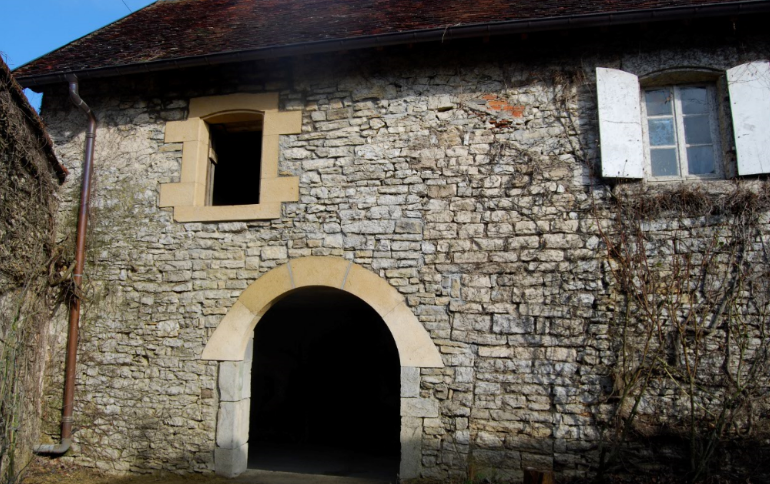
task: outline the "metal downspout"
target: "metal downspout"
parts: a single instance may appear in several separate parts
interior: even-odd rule
[[[39,445],[34,449],[34,453],[57,454],[63,454],[70,448],[72,441],[73,409],[78,335],[81,301],[81,289],[85,258],[86,235],[89,214],[94,150],[97,120],[90,108],[80,97],[78,80],[75,75],[68,76],[70,98],[77,108],[88,116],[88,122],[84,154],[81,195],[77,227],[75,263],[73,278],[75,293],[70,304],[70,312],[65,369],[64,395],[61,425],[61,444],[47,444]]]

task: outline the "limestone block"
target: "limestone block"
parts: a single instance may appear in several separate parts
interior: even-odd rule
[[[351,265],[349,261],[333,257],[308,257],[290,261],[295,284],[297,287],[314,286],[325,286],[337,288],[341,288]]]
[[[233,110],[237,111],[242,110],[265,111],[278,109],[279,96],[277,92],[268,92],[266,93],[240,93],[234,94],[192,98],[189,105],[189,117],[206,116],[215,113]]]
[[[291,112],[269,112],[265,113],[264,128],[264,134],[268,135],[293,134],[300,133],[302,128],[302,113],[299,111],[293,111]]]
[[[382,317],[391,312],[396,305],[403,301],[403,296],[390,286],[383,283],[382,279],[375,274],[359,266],[355,265],[351,267],[343,289],[364,300],[378,312]]]
[[[391,234],[395,229],[395,222],[391,220],[367,220],[365,221],[356,221],[342,224],[342,228],[345,233],[356,234],[367,234],[371,235],[376,234]]]
[[[262,248],[262,253],[261,255],[263,260],[287,259],[287,248],[282,246],[270,246]]]
[[[438,417],[439,415],[438,402],[429,399],[421,398],[401,398],[401,417]]]
[[[433,185],[428,188],[428,196],[431,198],[446,198],[454,196],[457,194],[457,185],[452,184],[450,185]]]
[[[159,207],[169,207],[177,205],[193,205],[194,199],[195,187],[195,183],[172,183],[170,184],[164,184],[160,185],[160,190]]]
[[[250,333],[252,328],[251,324],[254,319],[254,315],[249,308],[240,302],[236,302],[219,324],[218,331],[214,333],[205,348],[201,357],[204,360],[238,361],[243,357],[245,350],[245,346],[249,343],[244,341],[246,335]],[[233,341],[239,341],[244,343],[244,352],[234,352],[231,343]]]
[[[251,310],[256,314],[262,314],[266,310],[270,303],[282,294],[294,288],[288,268],[288,264],[277,267],[261,277],[253,284],[243,292],[239,300],[243,305]],[[263,258],[266,253],[262,252]]]
[[[492,449],[501,449],[503,446],[503,440],[497,435],[493,433],[489,432],[479,431],[476,437],[476,443],[479,448]]]
[[[420,388],[420,369],[415,367],[401,367],[401,397],[418,397]]]
[[[176,206],[174,212],[174,220],[178,222],[211,222],[228,221],[251,220],[263,220],[280,218],[281,212],[281,203],[277,202],[268,202],[260,204],[246,205],[212,206],[197,206],[193,207],[185,206]],[[199,183],[194,186],[204,186]]]
[[[228,449],[217,447],[215,450],[215,470],[216,474],[229,478],[235,477],[242,473],[247,469],[248,451],[248,443],[234,449]]]
[[[401,459],[399,476],[402,479],[420,478],[421,466],[422,436],[422,419],[411,417],[401,417]]]
[[[278,166],[280,151],[280,142],[279,135],[263,135],[262,144],[261,170],[262,174],[262,178],[272,179],[278,177]]]
[[[503,334],[527,334],[534,331],[534,322],[532,318],[520,317],[512,315],[497,314],[493,316],[492,332]]]
[[[423,226],[422,222],[418,220],[406,219],[401,219],[403,220],[398,220],[395,227],[396,233],[421,233]]]
[[[184,183],[196,183],[205,185],[208,171],[208,156],[210,147],[207,137],[204,141],[199,140],[187,141],[183,143],[183,148],[182,163],[180,175],[180,181]]]
[[[250,398],[250,362],[242,361],[226,361],[220,363],[219,383],[220,395],[220,400],[224,402],[236,402]]]
[[[455,369],[455,382],[460,383],[468,383],[473,381],[474,375],[474,369],[471,367],[459,367]]]
[[[279,178],[262,178],[261,203],[279,202],[286,201],[295,201],[299,200],[299,177],[283,177]]]
[[[406,366],[443,368],[442,358],[427,332],[419,322],[406,304],[402,302],[392,309],[384,318],[396,341],[400,356],[402,365]]]
[[[454,108],[454,105],[451,100],[450,96],[446,95],[440,95],[428,98],[428,109],[433,110],[444,111],[449,110]]]
[[[217,446],[226,449],[237,449],[247,443],[248,439],[249,425],[250,399],[245,399],[237,402],[221,402],[220,405],[217,424]]]
[[[250,387],[250,383],[251,365],[253,360],[254,344],[253,333],[248,341],[244,355],[244,362],[247,366],[249,385]]]
[[[172,121],[166,124],[165,137],[165,142],[179,142],[194,141],[208,139],[208,129],[205,123],[197,117],[192,117],[184,121]]]

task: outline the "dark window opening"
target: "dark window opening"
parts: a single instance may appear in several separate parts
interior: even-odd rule
[[[262,131],[262,119],[219,124],[209,124],[211,146],[209,157],[207,204],[216,206],[229,205],[246,205],[259,203],[259,196],[261,165]]]
[[[319,287],[299,290],[287,296],[272,307],[259,322],[255,331],[249,446],[249,468],[311,474],[342,475],[363,478],[395,479],[400,459],[400,369],[397,349],[391,333],[382,319],[372,308],[358,298],[339,290]]]

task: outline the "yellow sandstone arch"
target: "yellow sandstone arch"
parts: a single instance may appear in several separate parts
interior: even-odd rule
[[[303,257],[289,262],[272,270],[259,278],[244,291],[222,320],[208,342],[202,353],[202,360],[239,361],[243,359],[250,336],[258,322],[271,306],[289,292],[295,289],[314,286],[325,286],[343,290],[365,301],[381,316],[391,332],[398,349],[401,367],[444,367],[440,355],[427,332],[406,304],[403,296],[386,281],[377,275],[350,261],[335,257]]]

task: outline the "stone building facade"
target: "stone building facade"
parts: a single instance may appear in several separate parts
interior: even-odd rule
[[[768,58],[768,38],[757,25],[745,20],[736,31],[722,18],[688,26],[666,24],[540,34],[331,53],[82,81],[80,92],[99,118],[86,306],[79,352],[75,462],[115,472],[196,471],[235,475],[247,467],[250,408],[254,327],[284,295],[326,287],[351,294],[374,308],[391,333],[400,358],[400,476],[444,479],[487,476],[519,482],[526,468],[554,471],[563,478],[595,472],[612,418],[620,356],[616,330],[622,300],[608,249],[617,220],[612,198],[625,190],[650,189],[667,197],[685,185],[716,200],[738,183],[734,180],[639,181],[602,177],[596,68],[619,69],[643,79],[664,72],[667,84],[692,83],[687,73],[707,71],[716,88],[722,174],[737,176],[725,72],[735,66]],[[273,132],[266,114],[262,134],[275,136],[276,180],[295,180],[271,201],[279,212],[266,218],[198,211],[201,179],[184,170],[201,139],[181,133],[200,103],[245,94],[273,97],[277,103],[269,109],[288,120]],[[45,86],[43,112],[58,152],[74,174],[63,190],[59,224],[61,240],[72,241],[84,126],[62,85]],[[709,238],[709,214],[675,221],[664,213],[643,224],[664,263],[671,236],[700,243]],[[676,393],[664,386],[641,402],[640,413],[664,422],[679,422],[686,414]],[[55,352],[49,365],[47,432],[55,437],[61,364]],[[767,212],[762,214],[748,253],[757,267],[766,267]],[[740,178],[753,194],[767,193],[761,175]],[[370,415],[360,425],[361,443],[379,439],[367,430],[381,416]],[[747,324],[757,332],[766,324],[759,311]],[[53,347],[63,347],[63,332],[53,333]],[[163,188],[188,184],[191,191]]]

